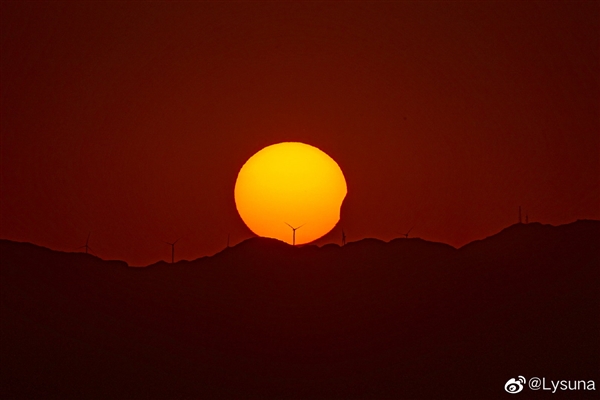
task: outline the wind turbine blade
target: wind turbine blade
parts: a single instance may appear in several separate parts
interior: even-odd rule
[[[295,230],[295,228],[286,222],[284,222],[284,223],[294,230]]]
[[[414,226],[410,228],[410,229],[407,233],[407,234],[411,232],[410,231],[413,231],[411,230],[415,227]]]
[[[296,229],[296,230],[301,228],[302,227],[306,225],[306,224],[307,223],[303,224],[300,226],[294,229]]]
[[[172,244],[174,245],[175,244],[180,240],[182,239],[180,238],[179,238]]]

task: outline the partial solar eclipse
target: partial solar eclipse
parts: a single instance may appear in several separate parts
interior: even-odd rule
[[[295,229],[295,244],[303,244],[311,242],[328,233],[339,222],[341,205],[347,193],[346,181],[339,165],[328,155],[316,147],[297,142],[286,142],[268,146],[259,151],[247,160],[238,174],[234,192],[236,207],[244,223],[258,236],[274,238],[293,244],[293,226]]]

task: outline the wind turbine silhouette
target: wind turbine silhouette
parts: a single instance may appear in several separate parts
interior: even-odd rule
[[[92,249],[89,246],[89,239],[91,235],[91,232],[89,232],[85,245],[78,248],[77,249],[85,248],[85,253],[88,254],[88,251]]]
[[[407,233],[401,235],[405,236],[406,240],[407,239],[410,232],[414,227],[415,226],[411,227]]]
[[[173,241],[173,243],[165,242],[166,244],[171,245],[172,249],[172,262],[171,262],[173,265],[174,261],[174,248],[175,244],[182,238],[177,239],[174,243]]]
[[[519,224],[523,223],[522,222],[521,206],[519,206]]]
[[[295,246],[295,234],[297,229],[299,229],[305,225],[305,224],[302,225],[295,228],[291,225],[286,222],[283,222],[287,225],[293,230],[293,246]]]
[[[342,228],[342,245],[343,247],[346,243],[346,236],[344,231]]]

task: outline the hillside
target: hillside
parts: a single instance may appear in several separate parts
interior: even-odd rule
[[[211,257],[171,264],[161,263],[134,269],[119,261],[105,261],[86,254],[57,252],[30,244],[0,240],[1,398],[488,398],[505,397],[504,382],[519,375],[564,379],[599,379],[600,337],[599,314],[600,221],[579,221],[556,227],[539,224],[516,224],[493,236],[458,248],[419,239],[397,239],[387,243],[370,238],[340,247],[335,245],[294,247],[272,239],[252,238]],[[569,397],[590,396],[590,392],[569,392]]]

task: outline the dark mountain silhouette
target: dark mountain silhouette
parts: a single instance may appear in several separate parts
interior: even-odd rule
[[[90,254],[58,252],[30,244],[1,240],[0,319],[0,397],[11,398],[386,398],[510,398],[503,388],[507,380],[518,376],[599,381],[600,336],[599,311],[600,221],[579,221],[566,225],[516,224],[493,236],[458,248],[414,238],[400,238],[387,243],[371,238],[343,245],[293,247],[274,239],[252,238],[210,257],[170,264],[162,261],[144,268],[130,268],[122,261],[104,261]],[[598,392],[570,391],[554,394],[560,397],[591,397]],[[526,389],[517,396],[530,397],[539,393]]]

